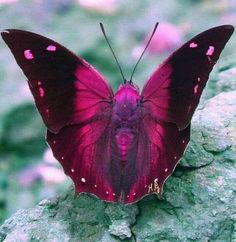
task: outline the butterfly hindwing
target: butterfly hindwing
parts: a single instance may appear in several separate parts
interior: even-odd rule
[[[101,199],[108,201],[116,201],[117,199],[112,183],[112,179],[110,171],[111,164],[110,160],[111,156],[110,145],[111,136],[110,121],[110,112],[102,113],[98,116],[99,120],[92,121],[83,126],[73,125],[62,128],[58,135],[48,131],[47,136],[47,140],[56,158],[62,165],[66,174],[70,176],[74,181],[76,192],[80,193],[83,192],[93,193]]]
[[[155,193],[161,198],[164,183],[168,177],[172,174],[178,162],[182,156],[187,146],[190,139],[190,125],[180,132],[174,123],[161,123],[156,121],[150,114],[143,116],[143,121],[138,133],[139,137],[139,141],[137,145],[137,151],[135,152],[136,160],[136,165],[133,169],[135,172],[135,178],[128,194],[126,202],[128,203],[132,203],[149,194]]]

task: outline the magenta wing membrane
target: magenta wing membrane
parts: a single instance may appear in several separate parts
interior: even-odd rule
[[[176,123],[179,129],[184,129],[188,125],[199,102],[200,97],[208,79],[210,73],[214,65],[218,59],[223,49],[233,32],[234,28],[229,25],[223,25],[208,30],[198,35],[186,43],[169,57],[151,76],[144,87],[142,93],[143,107],[154,113],[156,118],[163,121]]]
[[[64,47],[54,41],[39,35],[29,32],[18,30],[10,30],[2,31],[2,37],[11,50],[18,64],[21,68],[28,79],[29,86],[34,97],[36,105],[48,129],[56,134],[62,127],[71,124],[77,124],[82,123],[94,116],[99,112],[109,109],[113,94],[105,79],[91,66],[84,60],[78,57]]]

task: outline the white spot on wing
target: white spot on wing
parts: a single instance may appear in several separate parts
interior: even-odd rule
[[[47,117],[49,117],[49,109],[47,109],[45,110]]]
[[[194,93],[195,95],[198,91],[199,85],[197,84],[194,88]]]
[[[34,59],[33,53],[32,53],[30,49],[28,49],[24,51],[24,57],[29,60]]]
[[[45,49],[52,52],[56,51],[56,46],[52,45],[50,45]]]
[[[166,168],[165,171],[166,173],[168,170],[168,168]]]
[[[39,89],[40,97],[44,97],[45,93],[43,88],[41,86]]]
[[[190,49],[191,48],[195,48],[198,47],[198,44],[197,44],[193,42],[189,44]]]
[[[73,173],[76,171],[72,168],[71,171]]]
[[[85,178],[81,178],[81,182],[84,183],[86,182],[86,179]]]
[[[207,56],[212,56],[214,52],[214,48],[215,50],[214,46],[209,46],[209,47],[206,53]]]
[[[109,193],[110,192],[106,191],[106,195],[109,195]]]
[[[192,108],[192,105],[190,104],[188,107],[188,112],[189,114]]]

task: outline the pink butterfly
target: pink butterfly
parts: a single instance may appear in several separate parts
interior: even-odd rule
[[[229,25],[223,25],[208,30],[194,37],[171,55],[151,76],[140,93],[138,87],[133,84],[132,80],[124,82],[114,94],[110,86],[103,76],[93,67],[80,57],[76,56],[64,47],[52,40],[36,34],[24,31],[10,29],[2,32],[2,37],[11,50],[18,64],[26,76],[37,107],[47,128],[47,140],[55,156],[62,165],[66,174],[73,179],[77,193],[87,192],[91,193],[106,201],[129,203],[135,202],[148,194],[155,193],[160,196],[162,192],[164,183],[174,170],[184,151],[190,139],[190,122],[210,73],[220,54],[233,32],[233,27]]]

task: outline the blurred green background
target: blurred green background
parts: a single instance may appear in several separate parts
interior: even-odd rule
[[[158,30],[148,50],[138,68],[133,79],[137,83],[141,87],[160,62],[185,41],[204,30],[220,24],[234,24],[236,20],[236,0],[182,0],[148,1],[114,0],[52,0],[48,1],[38,0],[27,1],[15,0],[0,0],[0,29],[14,28],[32,31],[44,35],[57,41],[81,56],[97,68],[110,82],[114,90],[121,84],[122,80],[120,74],[100,29],[99,22],[103,22],[108,36],[121,64],[126,77],[129,78],[133,67],[146,41],[156,22],[161,22]],[[59,164],[53,158],[45,142],[45,128],[34,104],[24,76],[4,42],[0,39],[0,224],[8,217],[18,209],[31,207],[44,198],[54,196],[58,194],[71,184],[70,178],[65,177]],[[219,71],[236,65],[235,51],[236,39],[234,35],[223,52],[219,62],[211,75],[211,80],[203,96],[203,100],[216,95],[215,85]]]

